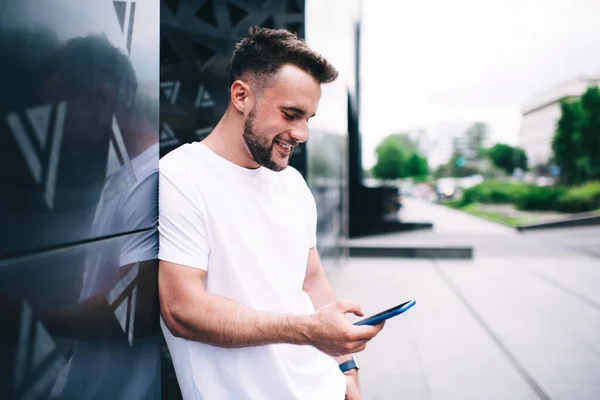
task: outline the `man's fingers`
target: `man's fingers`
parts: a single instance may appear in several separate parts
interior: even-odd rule
[[[357,353],[362,351],[365,350],[368,340],[359,340],[352,342],[352,343],[348,348],[349,351],[344,354],[346,354]]]
[[[370,340],[375,336],[383,329],[384,323],[373,326],[366,325],[358,326],[354,326],[355,338],[358,340]]]
[[[364,314],[361,307],[359,303],[347,301],[337,301],[337,305],[339,310],[345,313],[352,313],[360,317],[365,315]]]
[[[373,327],[377,329],[377,333],[378,333],[384,328],[385,322],[384,320],[382,323],[381,321],[381,323],[374,326]]]

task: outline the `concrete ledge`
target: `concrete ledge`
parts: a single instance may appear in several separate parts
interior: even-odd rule
[[[386,258],[409,258],[432,259],[473,259],[473,247],[380,247],[358,246],[349,246],[349,253],[350,257],[363,257]]]
[[[364,237],[392,233],[408,232],[420,230],[429,230],[433,228],[433,224],[429,222],[405,222],[397,219],[381,220],[351,218],[349,236],[352,238]]]
[[[589,216],[577,217],[573,217],[562,220],[554,221],[545,223],[526,225],[518,226],[516,229],[519,231],[524,231],[545,229],[562,228],[591,226],[596,225],[600,225],[600,215],[596,214],[588,215]]]

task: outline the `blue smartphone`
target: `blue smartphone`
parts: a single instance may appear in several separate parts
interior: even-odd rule
[[[410,300],[399,305],[357,322],[353,325],[376,325],[390,318],[403,313],[410,308],[416,304],[416,300]]]

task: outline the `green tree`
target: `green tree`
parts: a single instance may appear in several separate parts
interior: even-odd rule
[[[417,153],[413,153],[408,159],[406,165],[407,175],[413,177],[417,178],[421,180],[427,176],[428,172],[428,163],[426,158],[421,156]]]
[[[581,104],[579,100],[571,101],[561,100],[561,114],[552,143],[552,147],[554,154],[554,162],[560,167],[561,171],[560,178],[563,184],[570,185],[580,183],[585,181],[589,175],[590,169],[589,157],[587,157],[583,149],[583,143],[581,133],[581,125],[583,124],[584,114]]]
[[[581,145],[587,158],[589,173],[588,179],[600,179],[600,89],[597,87],[591,87],[581,97],[580,101],[583,114],[583,120],[580,127],[581,139]]]
[[[493,146],[485,151],[485,154],[495,166],[503,170],[508,174],[512,174],[515,169],[519,168],[523,170],[527,170],[527,155],[523,149],[500,143]]]
[[[376,148],[377,162],[372,170],[374,177],[381,179],[391,180],[403,177],[403,169],[405,162],[404,153],[401,147],[394,141],[384,141]]]
[[[375,178],[390,180],[394,179],[410,177],[418,177],[422,178],[426,176],[428,172],[427,167],[427,159],[418,153],[417,146],[407,135],[399,134],[387,136],[376,148],[377,161],[371,172]]]

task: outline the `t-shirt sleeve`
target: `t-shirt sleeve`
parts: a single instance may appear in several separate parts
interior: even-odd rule
[[[161,167],[159,171],[159,259],[165,261],[200,269],[207,270],[210,250],[206,229],[203,204],[197,204],[198,200],[189,196],[189,186],[185,177]]]

